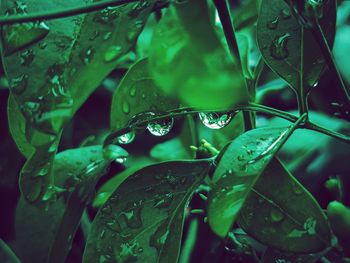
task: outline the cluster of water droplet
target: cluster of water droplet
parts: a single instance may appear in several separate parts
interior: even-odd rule
[[[199,117],[202,123],[207,127],[213,129],[219,129],[223,128],[229,124],[232,119],[237,113],[238,112],[227,112],[223,113],[215,112],[201,112],[200,114],[199,112]]]

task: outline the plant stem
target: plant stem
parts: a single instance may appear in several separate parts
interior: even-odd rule
[[[61,18],[88,13],[96,11],[103,9],[107,7],[113,7],[122,5],[128,3],[136,2],[137,0],[109,0],[105,1],[97,2],[84,6],[74,7],[68,9],[58,10],[50,12],[41,12],[25,15],[16,15],[6,16],[0,17],[0,25],[8,25],[12,24],[19,23],[44,20]]]
[[[242,70],[242,65],[241,63],[239,50],[235,33],[234,26],[232,22],[230,11],[227,4],[226,0],[214,0],[214,3],[218,12],[219,17],[222,25],[224,34],[229,48],[232,55],[234,59],[238,64],[240,69]],[[252,130],[255,126],[252,116],[250,112],[243,112],[245,130]],[[246,79],[246,87],[249,93],[251,93],[250,90],[248,81]],[[249,94],[249,98],[250,96],[252,94]]]
[[[346,86],[334,61],[334,58],[332,54],[332,51],[328,43],[327,39],[321,26],[319,23],[318,19],[316,17],[316,27],[312,29],[312,32],[320,48],[324,58],[330,71],[335,77],[338,85],[343,91],[345,96],[348,103],[350,103],[350,96],[349,91]]]

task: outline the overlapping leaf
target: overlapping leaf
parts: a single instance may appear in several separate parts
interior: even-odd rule
[[[303,253],[320,252],[328,246],[330,246],[331,235],[331,231],[325,215],[315,199],[311,195],[286,169],[278,159],[273,159],[271,163],[267,166],[263,173],[254,186],[240,212],[238,219],[239,224],[249,235],[262,243],[283,251],[298,253]]]
[[[32,23],[22,24],[23,27],[33,27],[27,32],[32,32],[30,36],[25,35],[27,43],[23,43],[20,33],[24,29],[17,25],[4,27],[3,54],[2,52],[5,67],[10,82],[13,99],[10,106],[9,120],[14,139],[28,159],[30,170],[38,170],[40,165],[48,165],[56,153],[45,152],[44,149],[52,149],[51,146],[59,141],[59,136],[63,126],[101,82],[117,65],[121,56],[128,52],[134,45],[152,8],[154,1],[150,2],[134,3],[114,8],[107,8],[96,13],[46,22],[45,27],[50,28],[43,32],[42,26]],[[19,2],[11,3],[7,1],[3,8],[10,8],[11,13],[22,13],[63,8],[69,8],[75,5],[84,5],[93,1],[74,0],[62,2],[58,1],[43,2],[38,0],[28,2],[28,7]],[[21,185],[21,189],[25,196],[36,197],[28,200],[34,202],[41,199],[50,183],[50,166],[47,175],[42,177],[36,185]],[[17,48],[9,52],[4,52],[11,41],[17,41]],[[28,175],[37,179],[38,175],[29,170]],[[43,189],[38,193],[34,193],[38,188]],[[36,162],[45,158],[46,162]],[[23,180],[30,181],[31,177]],[[33,147],[37,149],[32,153]],[[18,112],[19,108],[23,116]]]
[[[179,255],[183,224],[186,207],[193,193],[205,176],[211,161],[177,161],[161,163],[143,168],[124,181],[99,211],[93,223],[92,227],[84,254],[84,263],[109,261],[114,262],[133,262],[139,259],[143,262],[177,262]]]

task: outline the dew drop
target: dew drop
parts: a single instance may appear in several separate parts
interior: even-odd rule
[[[288,42],[291,37],[292,36],[288,33],[285,33],[285,34],[275,37],[270,46],[270,53],[273,58],[280,60],[286,59],[288,57],[289,53],[287,46]]]
[[[79,56],[82,62],[86,65],[90,63],[93,56],[95,52],[95,50],[90,46],[84,49],[80,52]]]
[[[130,105],[127,101],[123,101],[122,106],[122,110],[125,114],[129,114],[130,112]]]
[[[281,222],[284,218],[284,214],[278,209],[276,208],[272,208],[270,212],[271,221],[275,223]]]
[[[199,113],[199,117],[202,123],[207,127],[213,129],[219,129],[223,128],[228,125],[234,116],[235,116],[236,112],[228,112],[224,113],[210,112],[206,113],[203,112]]]
[[[19,95],[23,93],[26,89],[28,84],[28,75],[26,74],[24,74],[22,75],[12,79],[10,83],[11,88],[14,93]]]
[[[167,229],[167,225],[163,223],[163,224],[160,225],[155,232],[150,238],[150,246],[151,246],[157,249],[158,253],[160,252],[167,239],[169,234],[169,230]]]
[[[281,17],[284,19],[289,19],[291,17],[291,13],[289,9],[290,8],[284,8],[286,9],[282,9],[280,13]]]
[[[136,93],[136,87],[132,87],[129,92],[129,93],[131,97],[135,97]]]
[[[107,40],[111,37],[112,33],[113,32],[108,32],[103,36],[103,40],[106,41]]]
[[[143,21],[139,20],[137,20],[133,26],[129,28],[127,35],[127,40],[128,42],[132,42],[137,38],[143,27]]]
[[[129,227],[134,229],[142,227],[142,221],[141,214],[143,206],[143,201],[141,200],[138,202],[137,202],[127,205],[126,211],[122,212],[121,214],[124,218],[127,225]]]
[[[160,196],[156,198],[155,199],[154,207],[157,208],[168,208],[172,202],[174,197],[173,193],[167,193],[166,195]]]
[[[20,54],[20,62],[22,66],[29,66],[33,61],[35,56],[34,53],[33,49],[30,49],[21,53]]]
[[[120,14],[118,8],[114,7],[108,7],[95,14],[95,15],[93,19],[95,22],[106,25],[107,24],[112,24],[113,21],[120,16]]]
[[[131,10],[128,14],[128,15],[130,18],[134,18],[138,17],[139,14],[146,8],[150,6],[150,3],[147,1],[140,1],[136,3],[135,3],[132,8]]]
[[[92,35],[89,39],[91,41],[95,40],[100,34],[101,33],[97,30],[95,30]]]
[[[130,132],[120,136],[117,138],[117,142],[120,144],[128,144],[132,142],[134,140],[135,136],[135,132],[133,131]]]
[[[174,119],[172,118],[168,118],[170,119],[159,120],[154,122],[150,122],[147,126],[147,130],[153,135],[158,136],[163,136],[167,134],[171,131],[171,129],[173,126]],[[152,113],[151,114],[155,116],[157,114]]]
[[[106,62],[110,62],[116,60],[122,54],[122,50],[121,46],[113,46],[109,47],[104,55],[104,61]]]
[[[47,43],[43,41],[39,43],[39,48],[41,49],[45,49],[47,47]]]
[[[275,19],[271,20],[268,22],[267,23],[267,28],[272,29],[270,30],[275,30],[277,28],[279,20],[279,16],[278,15]]]

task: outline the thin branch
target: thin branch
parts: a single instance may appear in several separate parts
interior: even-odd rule
[[[67,9],[51,11],[52,12],[41,12],[25,15],[18,15],[4,16],[0,17],[0,25],[8,25],[18,23],[47,20],[52,19],[62,18],[72,16],[93,12],[109,7],[114,7],[133,2],[138,2],[138,0],[106,0],[108,1],[96,2],[92,3],[85,6],[74,7]]]

